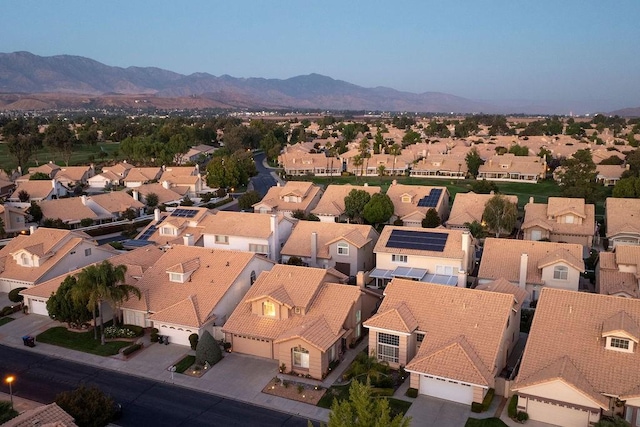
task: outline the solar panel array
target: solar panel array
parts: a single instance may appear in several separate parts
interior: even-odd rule
[[[418,207],[424,207],[434,208],[436,207],[441,196],[443,190],[439,188],[434,188],[430,190],[429,194],[418,201]]]
[[[407,230],[401,230],[397,229],[392,231],[391,234],[386,244],[386,247],[404,249],[410,249],[441,252],[443,251],[447,241],[448,233],[426,232]]]
[[[172,217],[193,218],[198,212],[197,210],[183,209],[175,209],[171,214]]]
[[[153,235],[156,230],[156,224],[152,225],[147,229],[144,232],[137,240],[147,240]]]

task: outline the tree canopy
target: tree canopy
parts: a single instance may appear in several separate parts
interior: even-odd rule
[[[370,201],[364,206],[363,213],[364,219],[370,224],[379,224],[387,222],[390,219],[394,212],[394,207],[390,198],[386,194],[376,193],[371,196]]]
[[[352,189],[349,193],[344,199],[345,207],[345,214],[350,220],[358,223],[362,223],[363,217],[363,213],[365,205],[370,201],[371,197],[369,193],[363,190],[357,189]]]
[[[466,162],[468,171],[471,176],[475,179],[478,175],[479,167],[485,163],[480,156],[476,148],[474,147],[470,150],[469,150],[465,157]]]
[[[428,209],[422,221],[422,227],[425,228],[435,228],[441,225],[441,220],[439,216],[437,211],[433,208],[429,208],[431,209]]]
[[[562,170],[558,173],[558,177],[563,196],[567,197],[584,198],[587,203],[595,203],[603,196],[602,185],[596,182],[597,173],[595,164],[593,161],[591,151],[586,149],[576,151],[572,157],[565,160],[562,166]]]
[[[110,423],[113,419],[116,411],[114,400],[108,396],[95,386],[87,386],[83,384],[73,391],[62,392],[55,397],[55,403],[66,412],[73,417],[76,424],[80,427],[103,427]]]
[[[503,234],[510,234],[516,223],[518,212],[517,206],[515,203],[511,202],[503,195],[496,195],[487,201],[483,214],[483,219],[490,231],[494,233],[496,238]]]
[[[48,299],[46,304],[49,315],[54,320],[67,323],[69,327],[75,328],[79,328],[83,325],[87,324],[92,318],[92,313],[87,307],[87,301],[79,298],[76,299],[72,297],[73,290],[77,285],[77,281],[75,277],[71,276],[67,276],[58,288],[56,292]]]

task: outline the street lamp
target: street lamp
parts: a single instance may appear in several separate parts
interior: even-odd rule
[[[9,384],[10,396],[11,407],[13,410],[13,402],[12,385],[13,381],[14,383],[15,377],[11,375],[5,378],[5,382]]]

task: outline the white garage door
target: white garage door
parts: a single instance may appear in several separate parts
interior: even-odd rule
[[[540,241],[542,237],[542,232],[539,230],[532,230],[531,235],[531,240],[536,241]]]
[[[232,351],[240,353],[263,357],[271,359],[272,357],[271,342],[265,340],[253,339],[249,337],[244,337],[233,335]]]
[[[41,299],[30,299],[30,312],[33,314],[37,314],[41,315],[48,316],[48,312],[46,306],[46,301]]]
[[[156,323],[154,326],[159,330],[158,334],[165,336],[169,336],[169,344],[177,344],[181,345],[190,346],[190,343],[188,337],[193,333],[198,333],[198,331],[196,330],[185,329],[181,327],[165,325]]]
[[[420,394],[436,397],[442,399],[470,405],[473,401],[473,388],[469,386],[453,381],[439,379],[426,375],[422,375],[420,378],[420,386],[419,390]]]
[[[556,425],[560,425],[564,427],[583,427],[589,425],[589,413],[586,411],[582,411],[577,409],[560,406],[529,399],[527,406],[527,411],[530,419]]]

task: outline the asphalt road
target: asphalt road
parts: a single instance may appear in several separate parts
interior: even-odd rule
[[[52,402],[58,393],[76,388],[79,384],[96,385],[122,405],[122,416],[116,423],[121,426],[285,426],[307,426],[307,420],[283,413],[212,395],[146,379],[124,375],[114,372],[0,345],[0,378],[4,378],[9,374],[15,375],[16,379],[13,386],[13,395],[47,404]],[[8,393],[7,384],[1,384],[0,389]]]
[[[262,197],[266,194],[269,188],[276,185],[276,181],[271,174],[271,170],[264,167],[263,162],[265,158],[265,153],[257,153],[254,155],[254,159],[258,173],[258,175],[250,179],[253,184],[255,192],[256,190]]]

